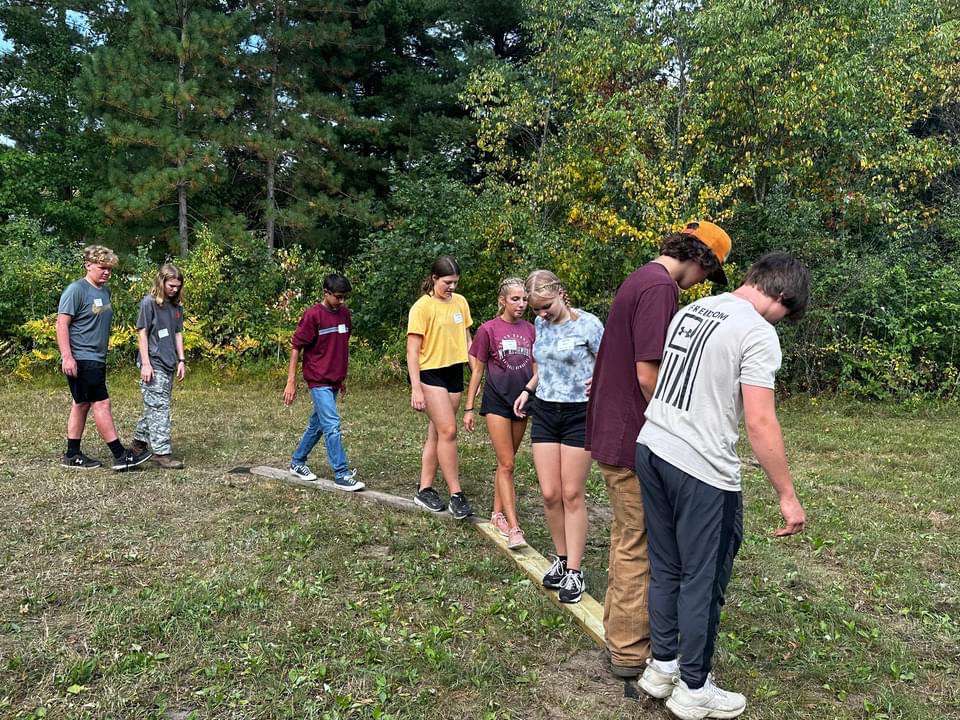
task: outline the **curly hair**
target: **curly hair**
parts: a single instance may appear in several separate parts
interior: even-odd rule
[[[799,320],[806,311],[810,298],[810,272],[803,263],[785,252],[770,252],[758,259],[748,270],[744,280],[744,285],[752,285],[769,297],[776,298],[788,311],[787,318],[794,321]]]
[[[94,264],[107,266],[113,268],[117,266],[119,262],[118,256],[109,248],[99,245],[92,245],[84,248],[83,253],[83,260],[84,264]]]
[[[712,250],[699,240],[692,236],[679,233],[672,233],[661,239],[660,254],[674,258],[680,261],[693,260],[702,268],[708,277],[718,270],[722,266]]]

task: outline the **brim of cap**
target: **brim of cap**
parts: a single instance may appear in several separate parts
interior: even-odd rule
[[[706,278],[716,284],[724,286],[728,284],[728,280],[726,275],[722,266]]]

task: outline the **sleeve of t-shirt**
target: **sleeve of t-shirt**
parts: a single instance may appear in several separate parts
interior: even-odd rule
[[[139,307],[138,315],[135,326],[137,330],[148,329],[153,321],[155,311],[153,298],[150,295],[141,300]]]
[[[418,301],[411,308],[408,315],[407,334],[414,334],[424,336],[427,334],[428,320],[425,304]]]
[[[65,314],[72,317],[77,315],[82,307],[83,299],[81,289],[74,284],[71,284],[65,289],[60,298],[58,306],[58,314]]]
[[[292,337],[292,347],[300,349],[312,346],[316,340],[317,334],[316,322],[311,312],[308,309],[302,316]]]
[[[465,327],[467,328],[471,327],[473,323],[468,302],[465,298],[462,298],[463,307],[464,313]]]
[[[781,365],[782,358],[779,339],[772,325],[765,323],[749,331],[743,341],[739,380],[741,384],[773,389],[775,385],[775,376]]]
[[[486,363],[488,359],[490,350],[490,343],[489,332],[486,324],[480,326],[473,340],[469,349],[469,354],[482,362]]]
[[[352,314],[348,308],[344,308],[346,312],[346,324],[348,332],[348,335],[352,333]]]
[[[631,324],[633,343],[634,362],[653,362],[661,360],[670,322],[677,310],[677,290],[666,284],[658,284],[647,289],[642,293],[636,308]]]
[[[176,320],[176,324],[175,333],[182,333],[184,324],[183,319],[184,315],[182,305],[177,308]]]
[[[591,316],[589,326],[587,342],[588,342],[588,347],[594,356],[598,354],[604,330],[603,324],[598,318]]]

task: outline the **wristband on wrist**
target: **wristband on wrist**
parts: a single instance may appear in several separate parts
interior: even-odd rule
[[[465,407],[464,412],[473,412],[474,410],[474,408],[466,408]]]
[[[527,387],[524,387],[522,391],[520,392],[524,392],[524,391],[531,395],[534,394],[534,391]]]

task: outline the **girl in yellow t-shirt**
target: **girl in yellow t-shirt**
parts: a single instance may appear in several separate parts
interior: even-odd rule
[[[414,500],[416,504],[432,512],[442,512],[446,507],[456,519],[463,520],[471,515],[472,511],[459,483],[456,415],[464,387],[463,374],[471,338],[469,328],[473,324],[466,298],[454,292],[460,278],[460,269],[456,260],[449,256],[442,256],[434,262],[422,288],[423,294],[409,310],[407,333],[407,361],[411,390],[411,407],[420,412],[425,411],[429,419],[427,435],[422,454],[419,485]],[[432,486],[438,466],[450,492],[450,498],[446,506]]]

